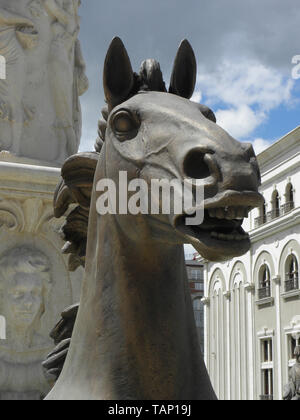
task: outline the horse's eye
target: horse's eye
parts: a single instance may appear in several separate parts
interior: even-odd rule
[[[111,124],[114,131],[117,136],[122,140],[130,139],[136,136],[139,126],[139,122],[138,122],[136,117],[129,112],[124,110],[122,110],[118,112],[113,116]]]

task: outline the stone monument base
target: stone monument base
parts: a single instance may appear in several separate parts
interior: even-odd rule
[[[73,273],[68,272],[67,259],[61,252],[64,242],[59,231],[64,222],[64,217],[58,220],[53,217],[53,194],[60,179],[60,169],[27,159],[16,158],[7,152],[1,152],[0,157],[0,314],[5,320],[6,330],[0,337],[6,336],[5,340],[0,340],[0,400],[38,400],[48,393],[53,383],[53,378],[47,378],[40,364],[53,347],[53,343],[49,337],[49,333],[58,320],[63,309],[79,300],[83,269],[80,268]]]

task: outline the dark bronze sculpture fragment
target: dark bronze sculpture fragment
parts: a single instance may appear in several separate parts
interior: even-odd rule
[[[69,336],[72,329],[65,318],[56,330],[59,346],[49,358],[47,368],[58,376],[64,362],[63,370],[54,388],[48,396],[47,400],[144,399],[187,400],[216,398],[209,379],[199,347],[185,267],[183,243],[191,243],[204,258],[214,261],[220,261],[244,254],[250,247],[249,236],[242,230],[242,222],[252,208],[261,205],[263,199],[258,192],[260,176],[256,159],[251,145],[239,143],[217,125],[212,110],[188,100],[193,94],[196,78],[196,61],[192,49],[186,40],[181,44],[175,60],[169,92],[167,92],[158,63],[151,59],[143,63],[140,74],[134,73],[125,47],[119,38],[115,38],[108,51],[104,68],[104,89],[107,105],[99,126],[98,154],[83,157],[78,155],[64,165],[62,173],[63,180],[55,197],[56,216],[61,216],[73,202],[78,206],[73,218],[67,220],[64,230],[68,244],[65,250],[75,257],[69,268],[85,263],[85,272],[80,305],[69,349]],[[199,226],[185,225],[186,214],[152,215],[110,214],[99,216],[95,205],[101,193],[96,190],[97,183],[104,178],[119,183],[119,171],[126,171],[129,179],[143,178],[150,187],[152,179],[200,179],[204,186],[205,221]]]

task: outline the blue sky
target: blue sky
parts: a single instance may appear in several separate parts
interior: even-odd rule
[[[107,49],[112,38],[117,35],[122,38],[128,50],[134,69],[138,70],[141,61],[147,58],[154,58],[160,61],[167,84],[178,45],[183,38],[188,38],[194,48],[198,63],[198,79],[194,99],[211,106],[217,115],[218,123],[239,140],[252,142],[258,153],[270,144],[299,125],[300,107],[300,80],[292,79],[292,57],[300,54],[300,13],[299,0],[209,0],[190,0],[186,2],[179,0],[111,0],[105,2],[101,0],[82,0],[80,37],[87,66],[87,72],[90,82],[90,89],[82,98],[83,122],[83,134],[80,150],[92,150],[97,134],[97,123],[104,101],[101,83],[103,63]]]

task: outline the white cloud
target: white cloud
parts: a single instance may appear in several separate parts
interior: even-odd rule
[[[274,68],[268,67],[256,61],[250,60],[245,60],[241,62],[235,62],[224,60],[214,73],[198,75],[198,83],[201,91],[205,93],[211,103],[218,103],[221,101],[227,104],[237,107],[241,105],[256,106],[263,110],[267,111],[287,102],[291,99],[291,93],[294,83],[292,79],[286,80],[280,72]]]
[[[283,104],[288,104],[292,102],[292,90],[294,85],[294,81],[286,78],[276,69],[265,65],[257,61],[251,60],[245,60],[238,62],[223,60],[215,72],[205,73],[202,69],[198,78],[197,87],[206,97],[205,103],[211,106],[219,106],[216,112],[218,123],[231,134],[239,139],[244,139],[249,138],[258,127],[266,121],[271,110]]]
[[[248,105],[242,105],[236,108],[221,109],[216,112],[217,121],[220,126],[230,133],[233,137],[240,138],[246,138],[264,121],[265,117],[265,112],[256,112],[251,109]]]
[[[258,138],[254,140],[253,139],[252,143],[256,154],[258,154],[262,152],[268,148],[272,143],[271,141],[260,138]]]
[[[200,90],[196,90],[193,95],[191,99],[191,100],[195,102],[200,103],[202,99],[202,94]]]

